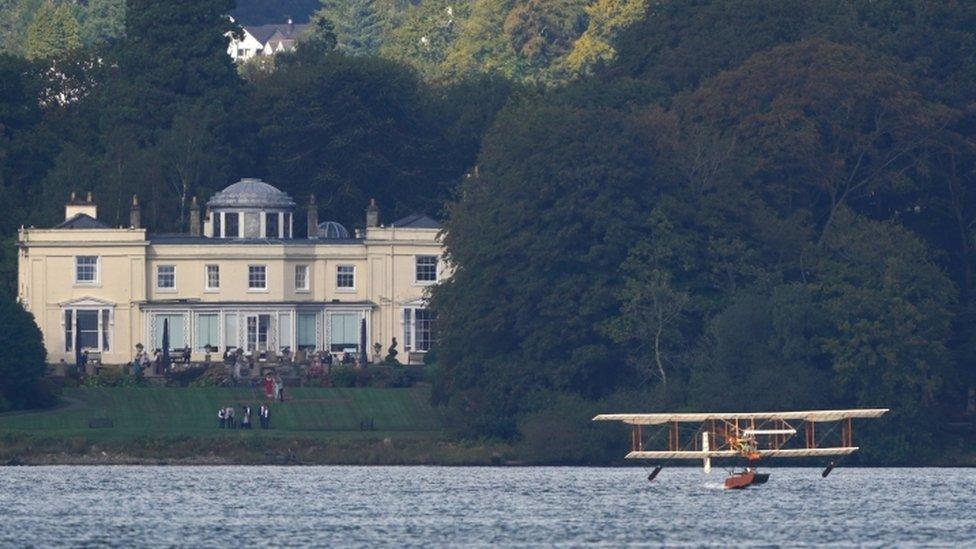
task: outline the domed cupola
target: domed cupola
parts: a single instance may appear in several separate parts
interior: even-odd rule
[[[338,222],[332,221],[326,221],[317,225],[317,237],[320,239],[328,239],[332,240],[341,239],[349,239],[350,235],[346,228]]]
[[[216,238],[272,238],[279,239],[292,238],[292,215],[296,204],[289,195],[269,184],[254,178],[244,178],[213,195],[206,205],[210,213],[206,235]]]

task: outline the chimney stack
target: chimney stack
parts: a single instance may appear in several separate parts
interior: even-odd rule
[[[379,227],[379,209],[376,203],[375,199],[371,198],[370,203],[366,211],[366,228]]]
[[[200,209],[195,196],[193,196],[190,208],[189,230],[190,236],[201,237],[201,230]]]
[[[317,229],[318,225],[318,215],[316,202],[314,193],[309,196],[309,202],[307,212],[307,235],[309,239],[314,239],[318,237],[318,233]]]
[[[97,220],[97,206],[93,203],[93,194],[89,191],[84,199],[80,199],[75,192],[71,192],[69,201],[65,208],[65,220],[68,220],[77,215],[83,214]]]
[[[141,229],[141,207],[138,201],[138,197],[134,194],[132,198],[132,203],[130,211],[130,226],[135,229]]]

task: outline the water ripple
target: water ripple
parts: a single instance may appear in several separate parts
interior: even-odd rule
[[[640,469],[569,468],[314,467],[39,467],[0,469],[0,546],[167,546],[176,547],[264,545],[281,546],[478,546],[681,545],[799,546],[804,545],[861,546],[919,545],[966,546],[976,542],[976,469],[839,469],[824,481],[815,469],[775,469],[767,486],[736,492],[723,491],[721,472],[707,477],[695,469],[666,469],[654,483],[648,483]]]

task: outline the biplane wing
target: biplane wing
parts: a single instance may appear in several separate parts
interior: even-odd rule
[[[633,425],[659,425],[674,422],[692,422],[699,423],[714,420],[734,421],[753,420],[772,420],[818,422],[830,422],[853,418],[878,418],[890,409],[852,409],[850,410],[828,410],[758,413],[659,413],[637,414],[601,414],[594,417],[592,421],[619,421]]]
[[[729,458],[739,456],[738,452],[734,450],[721,450],[719,451],[632,451],[626,455],[626,459],[679,459],[702,460],[706,458]],[[783,458],[816,457],[847,455],[857,451],[860,447],[826,447],[822,448],[761,449],[755,451],[759,457],[779,457]]]
[[[849,455],[860,449],[853,442],[853,419],[878,418],[890,410],[882,408],[873,409],[822,410],[751,413],[658,413],[636,414],[601,414],[594,417],[593,421],[618,421],[631,426],[631,448],[626,459],[671,460],[702,460],[706,472],[711,470],[711,458],[742,458],[752,463],[765,458],[804,458]],[[647,439],[645,431],[666,425],[667,449],[654,450],[644,448],[654,441],[654,437]],[[680,426],[688,423],[699,424],[690,428]],[[660,465],[649,478],[653,479],[660,470]],[[801,430],[803,435],[801,443],[796,436]],[[834,426],[817,425],[831,422],[838,424]],[[824,476],[834,467],[832,461]]]

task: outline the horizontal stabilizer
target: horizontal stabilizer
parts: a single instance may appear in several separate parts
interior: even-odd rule
[[[792,435],[796,434],[796,429],[746,429],[742,431],[743,436],[758,435]]]

